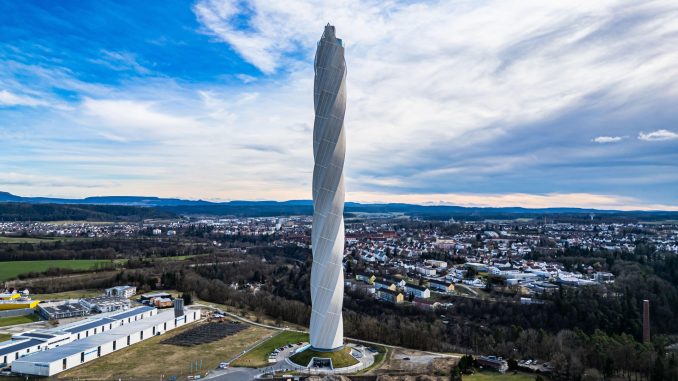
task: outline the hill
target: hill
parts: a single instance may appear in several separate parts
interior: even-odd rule
[[[311,215],[313,211],[312,202],[308,200],[272,201],[249,201],[241,200],[225,202],[212,202],[200,200],[135,196],[103,196],[78,199],[68,199],[37,197],[23,197],[0,191],[0,219],[13,220],[23,215],[25,219],[50,218],[47,220],[70,219],[127,219],[164,218],[177,215],[198,216],[231,216],[254,217],[299,215]],[[575,208],[544,208],[538,209],[514,207],[492,208],[468,207],[445,205],[422,205],[395,203],[383,204],[366,204],[346,202],[344,212],[348,215],[360,215],[364,213],[398,213],[418,218],[444,220],[450,219],[469,220],[531,218],[557,219],[559,221],[581,221],[589,219],[592,213],[599,221],[602,217],[607,221],[637,221],[678,220],[678,212],[658,211],[624,211]],[[42,212],[52,215],[79,215],[85,218],[68,217],[64,218],[41,217]],[[26,205],[25,210],[16,205],[9,208],[9,204]]]
[[[146,219],[167,218],[172,218],[177,216],[172,212],[155,208],[117,205],[81,205],[59,204],[34,204],[22,202],[0,202],[0,221],[24,221],[28,220],[37,221],[81,220],[94,221],[138,221]]]

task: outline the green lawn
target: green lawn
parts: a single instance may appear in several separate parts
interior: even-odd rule
[[[308,334],[288,331],[283,331],[270,339],[262,343],[244,356],[239,358],[232,364],[233,366],[252,367],[257,367],[266,366],[268,363],[268,357],[273,350],[288,344],[295,344],[299,342],[308,342],[309,338]]]
[[[0,342],[6,341],[10,339],[12,335],[10,334],[8,334],[0,333]]]
[[[290,360],[297,364],[304,366],[308,365],[312,358],[316,357],[329,358],[331,359],[334,368],[341,368],[351,366],[360,362],[351,355],[351,350],[349,347],[345,347],[339,350],[331,352],[323,352],[307,349],[290,357]]]
[[[17,275],[32,272],[42,272],[52,268],[62,268],[78,270],[88,270],[96,268],[98,266],[114,264],[120,264],[120,261],[102,260],[44,260],[42,261],[16,261],[0,262],[0,281],[4,281],[17,276]]]
[[[517,372],[517,374],[513,374],[513,372],[508,371],[502,374],[502,373],[491,371],[480,371],[470,375],[463,375],[462,378],[465,381],[535,381],[536,374],[521,372]]]
[[[11,317],[0,318],[0,327],[4,327],[14,325],[35,322],[41,320],[37,314],[31,314],[31,315]]]

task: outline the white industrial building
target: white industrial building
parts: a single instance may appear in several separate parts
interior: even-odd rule
[[[177,309],[161,311],[150,307],[141,307],[149,310],[150,314],[129,316],[136,308],[119,314],[124,316],[111,315],[109,324],[98,324],[88,328],[93,330],[94,334],[86,336],[55,348],[46,350],[39,350],[35,353],[28,353],[12,362],[12,372],[24,375],[51,376],[80,365],[165,332],[200,319],[202,312],[198,309]]]
[[[101,315],[51,329],[38,329],[13,335],[11,340],[0,342],[0,366],[6,366],[23,357],[37,352],[55,348],[72,342],[93,336],[129,323],[149,317],[157,313],[156,308],[142,306],[125,311]]]
[[[107,296],[114,296],[119,297],[130,298],[136,294],[136,287],[127,285],[125,286],[118,286],[106,289],[105,292]]]
[[[121,310],[126,310],[130,308],[131,302],[129,299],[123,297],[111,296],[97,296],[99,297],[88,298],[84,298],[80,299],[80,304],[92,311],[99,313],[107,312],[111,312]]]

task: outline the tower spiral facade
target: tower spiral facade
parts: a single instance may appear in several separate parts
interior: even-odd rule
[[[345,194],[343,171],[345,155],[345,138],[343,125],[346,101],[346,66],[344,56],[344,47],[341,39],[336,38],[334,27],[328,24],[318,44],[315,59],[314,103],[315,113],[313,136],[314,165],[312,191],[314,211],[312,229],[312,241],[313,261],[311,275],[311,289],[312,311],[310,325],[310,345],[317,350],[332,350],[340,348],[343,344],[343,326],[342,311],[344,284],[344,277],[342,264],[344,248],[344,222],[343,215]]]

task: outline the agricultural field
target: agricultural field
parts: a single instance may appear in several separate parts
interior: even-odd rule
[[[0,244],[12,244],[29,243],[31,244],[48,243],[60,241],[64,242],[67,241],[77,241],[92,240],[92,238],[86,237],[30,237],[8,236],[4,236],[0,235]]]
[[[37,314],[31,314],[31,315],[0,318],[0,327],[5,327],[14,325],[30,323],[35,322],[41,320]]]
[[[161,379],[162,374],[166,380],[176,375],[176,379],[186,379],[186,376],[200,373],[204,376],[206,372],[216,368],[220,362],[228,361],[255,343],[271,333],[268,329],[256,326],[252,326],[236,334],[208,344],[198,345],[188,347],[165,344],[161,342],[194,328],[194,323],[180,328],[152,338],[116,352],[102,357],[84,365],[59,374],[57,378],[74,379],[101,380],[122,379]],[[190,372],[191,365],[197,362],[202,364],[202,370]]]
[[[33,244],[36,243],[49,242],[53,242],[58,239],[52,238],[44,238],[26,237],[4,236],[0,236],[0,243],[29,243]]]
[[[17,275],[32,272],[42,272],[52,268],[60,268],[78,270],[88,270],[97,268],[97,266],[103,266],[123,263],[119,261],[103,260],[42,260],[40,261],[18,261],[0,262],[0,281],[4,281],[16,277]]]
[[[260,367],[268,365],[268,357],[273,350],[288,344],[295,344],[299,342],[308,342],[309,338],[308,333],[303,333],[287,331],[283,331],[262,343],[249,352],[232,363],[232,366],[253,367]]]

